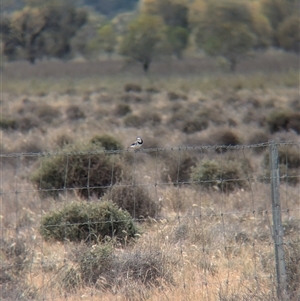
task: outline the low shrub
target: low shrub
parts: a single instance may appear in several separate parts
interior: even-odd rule
[[[125,83],[124,90],[126,92],[141,92],[142,90],[142,89],[141,85],[133,83],[127,83],[126,85]]]
[[[206,118],[202,119],[199,117],[193,117],[195,118],[185,120],[183,124],[182,131],[185,133],[190,134],[196,132],[201,131],[207,128],[208,126],[208,120],[207,122]]]
[[[257,130],[252,133],[251,134],[248,139],[248,144],[252,145],[264,143],[268,142],[270,138],[268,134],[265,131],[261,130]],[[255,153],[259,154],[263,152],[266,148],[267,147],[263,147],[259,146],[261,147],[254,147],[253,150]]]
[[[103,198],[111,200],[121,208],[128,211],[132,217],[137,218],[146,217],[150,216],[151,217],[155,217],[160,210],[161,209],[151,197],[146,189],[140,186],[126,185],[115,185],[110,192],[109,190]]]
[[[89,141],[93,144],[97,145],[97,144],[102,146],[105,150],[122,150],[123,148],[123,147],[120,141],[119,141],[115,138],[112,136],[105,134],[103,135],[96,135]]]
[[[16,120],[9,117],[6,117],[2,115],[0,118],[0,128],[4,130],[15,129],[17,128],[17,124]]]
[[[73,137],[66,133],[62,133],[58,135],[55,139],[55,143],[56,143],[58,147],[63,148],[65,145],[72,144],[74,140]]]
[[[128,103],[132,102],[135,103],[140,103],[144,101],[148,101],[149,100],[148,96],[146,99],[143,95],[130,92],[132,93],[127,93],[120,96],[120,100],[123,102]]]
[[[295,146],[287,145],[285,146],[280,146],[278,149],[278,156],[279,170],[280,180],[284,182],[288,183],[292,185],[297,185],[300,181],[299,173],[300,163],[299,149]],[[270,182],[270,156],[269,152],[266,152],[263,158],[262,164],[263,168],[263,173],[260,181],[266,182]]]
[[[114,112],[116,116],[121,117],[122,117],[132,112],[131,107],[127,104],[119,103],[116,107]]]
[[[299,168],[300,166],[300,157],[299,150],[296,145],[283,145],[278,147],[278,163],[283,165],[287,167],[288,168]],[[269,166],[270,155],[269,152],[266,152],[263,159],[263,165],[265,166]]]
[[[220,161],[212,159],[206,159],[200,162],[196,167],[192,168],[191,176],[191,180],[200,183],[201,187],[210,188],[214,187],[223,192],[229,192],[233,191],[238,188],[248,188],[248,183],[246,179],[246,175],[244,170],[243,163],[236,160],[231,160],[229,158]]]
[[[171,101],[182,99],[180,100],[186,100],[189,98],[186,95],[171,91],[166,95],[168,95],[168,99]]]
[[[33,113],[27,113],[23,116],[20,116],[16,117],[16,127],[21,131],[27,132],[33,128],[37,127],[41,127],[41,122],[37,116]]]
[[[55,119],[61,116],[61,113],[59,109],[55,107],[51,106],[47,104],[42,104],[38,105],[35,105],[33,108],[32,112],[42,120],[47,123],[50,123]]]
[[[124,166],[119,156],[102,153],[91,153],[99,150],[99,145],[91,143],[89,144],[82,144],[78,143],[76,144],[67,145],[62,149],[62,153],[51,157],[41,158],[39,167],[32,173],[31,180],[38,188],[42,197],[50,196],[57,197],[59,193],[67,189],[77,189],[79,195],[86,198],[93,196],[100,197],[106,192],[109,187],[121,179],[121,176],[125,176]]]
[[[109,241],[100,245],[93,245],[92,247],[81,245],[75,251],[70,263],[66,265],[61,271],[59,275],[59,281],[67,291],[75,291],[81,288],[85,285],[95,287],[100,290],[115,293],[117,288],[119,293],[127,300],[145,300],[145,296],[149,294],[151,289],[155,287],[161,287],[162,283],[169,285],[175,285],[173,274],[174,263],[171,256],[167,255],[158,248],[153,247],[140,249],[122,250],[122,252],[116,252]]]
[[[128,114],[124,119],[123,121],[125,126],[129,127],[133,127],[138,128],[144,125],[145,121],[145,120],[142,119],[141,116],[133,114]]]
[[[273,133],[283,130],[291,130],[289,129],[295,130],[299,135],[300,131],[300,113],[287,110],[275,109],[277,110],[273,110],[268,116],[267,119],[267,123],[269,127],[270,132]]]
[[[209,140],[211,144],[219,146],[215,150],[219,153],[225,152],[229,149],[225,146],[233,146],[241,144],[242,142],[238,134],[233,130],[229,128],[222,128],[218,130],[217,131],[213,132],[209,139]]]
[[[159,89],[158,89],[155,87],[149,87],[144,90],[148,93],[149,93],[153,94],[160,93]]]
[[[134,237],[138,232],[137,228],[132,219],[129,213],[119,208],[116,204],[107,201],[105,202],[92,202],[86,203],[84,202],[69,204],[59,211],[51,212],[42,217],[40,228],[40,233],[45,240],[53,240],[62,241],[67,240],[75,242],[85,241],[83,242],[97,242],[103,240],[106,236],[111,237],[122,243]]]
[[[163,182],[171,182],[175,185],[186,182],[190,182],[190,175],[192,168],[196,166],[197,162],[198,161],[196,157],[191,155],[187,152],[181,151],[183,152],[177,153],[171,154],[171,155],[165,158],[164,163],[165,161],[165,166],[162,171],[161,173],[161,177]]]
[[[141,112],[140,117],[141,121],[142,121],[150,126],[156,126],[160,124],[162,120],[161,116],[158,112],[154,111],[152,111],[148,109]]]
[[[78,105],[72,104],[66,110],[66,114],[68,119],[71,120],[75,120],[85,118],[85,114]]]

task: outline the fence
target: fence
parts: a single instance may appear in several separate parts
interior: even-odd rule
[[[300,261],[300,142],[275,143],[271,142],[253,145],[184,147],[106,151],[97,148],[87,151],[69,148],[64,151],[32,154],[19,153],[1,154],[2,179],[1,184],[1,300],[184,300],[299,300]],[[131,213],[113,209],[109,200]]]

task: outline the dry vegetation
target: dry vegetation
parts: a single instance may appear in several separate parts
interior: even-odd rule
[[[290,67],[297,63],[297,58],[283,53],[271,54],[253,59],[252,65],[245,61],[236,75],[219,74],[212,62],[187,60],[187,69],[182,62],[172,64],[174,76],[166,74],[164,63],[153,65],[153,74],[143,78],[136,69],[120,71],[121,64],[104,62],[101,68],[89,63],[40,63],[33,67],[22,63],[14,63],[4,66],[1,99],[1,153],[18,155],[1,157],[2,184],[0,254],[0,283],[2,300],[267,300],[277,300],[274,254],[271,232],[272,217],[268,173],[268,149],[264,146],[228,150],[226,146],[263,143],[269,141],[299,141],[300,127],[298,71]],[[290,300],[299,300],[299,268],[300,194],[299,187],[300,153],[299,146],[280,147],[279,161],[282,179],[281,196],[285,232],[287,275]],[[131,153],[126,149],[138,134],[145,140],[144,151]],[[203,72],[207,69],[213,70],[207,75],[198,74],[197,68]],[[255,66],[260,66],[261,72],[254,72]]]

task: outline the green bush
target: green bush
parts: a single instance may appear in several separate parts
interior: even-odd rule
[[[105,202],[96,202],[84,203],[86,202],[75,203],[68,205],[59,211],[55,211],[47,214],[42,218],[40,228],[40,233],[45,240],[53,240],[62,241],[67,240],[75,242],[83,241],[88,242],[92,241],[97,242],[103,240],[106,236],[114,238],[122,243],[134,237],[138,232],[137,228],[132,219],[129,213],[123,210],[119,209],[117,205],[107,201]]]
[[[94,136],[91,140],[90,142],[93,144],[97,145],[97,144],[102,146],[105,150],[122,150],[123,148],[123,147],[120,141],[119,141],[115,138],[112,136],[105,134],[100,136],[98,135]]]
[[[270,132],[273,133],[283,130],[291,130],[289,129],[295,130],[299,135],[300,131],[300,113],[287,110],[283,110],[275,109],[277,110],[273,110],[268,116],[267,119],[267,123],[269,127]]]
[[[33,173],[30,180],[37,186],[42,197],[47,196],[57,197],[62,190],[67,189],[77,189],[80,196],[87,198],[91,196],[101,197],[109,187],[121,179],[121,175],[125,175],[124,170],[124,166],[119,156],[102,153],[92,153],[92,151],[99,151],[99,145],[91,143],[85,145],[78,143],[77,144],[67,145],[62,149],[62,153],[51,157],[41,158],[39,166]]]
[[[236,160],[231,160],[229,158],[219,161],[212,159],[207,159],[200,162],[196,167],[192,168],[191,176],[191,180],[197,182],[201,182],[201,187],[210,188],[215,187],[219,189],[220,191],[229,192],[233,191],[237,188],[248,188],[248,184],[246,179],[246,175],[244,170],[243,163]]]
[[[151,217],[155,217],[160,210],[161,209],[151,197],[146,189],[140,186],[120,185],[115,185],[110,192],[109,190],[103,198],[111,200],[121,208],[128,211],[132,217],[137,218],[150,216]]]

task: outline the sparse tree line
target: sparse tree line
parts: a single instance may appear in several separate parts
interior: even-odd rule
[[[37,60],[48,58],[70,59],[77,55],[81,55],[88,59],[97,58],[102,51],[109,56],[116,53],[141,63],[144,71],[148,71],[151,64],[158,57],[172,56],[182,60],[185,51],[192,52],[200,50],[211,56],[221,57],[224,63],[231,71],[235,70],[238,63],[254,50],[263,50],[269,47],[275,47],[298,53],[300,48],[299,14],[298,16],[299,0],[192,0],[140,0],[136,5],[135,10],[120,13],[112,17],[98,13],[93,6],[78,5],[77,2],[65,0],[51,0],[47,1],[37,0],[28,0],[23,8],[8,13],[2,12],[1,25],[1,51],[7,61],[23,59],[33,63]],[[95,5],[95,1],[84,1],[91,5]],[[121,4],[117,1],[113,1],[114,5]],[[130,1],[131,9],[135,1]]]

